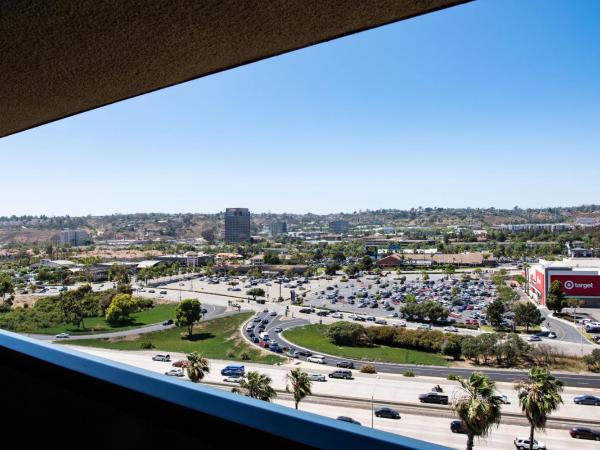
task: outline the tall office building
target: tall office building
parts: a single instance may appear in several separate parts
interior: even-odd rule
[[[59,235],[59,244],[63,246],[65,245],[76,246],[86,245],[89,241],[89,237],[87,233],[83,230],[79,229],[74,230],[66,229],[61,231]]]
[[[336,220],[329,223],[329,227],[330,231],[339,234],[347,234],[349,230],[349,222],[344,220]]]
[[[270,227],[271,235],[274,236],[282,235],[287,233],[287,225],[286,221],[282,221],[279,220],[272,222]]]
[[[250,240],[250,211],[246,208],[227,208],[225,212],[225,243],[240,243]]]

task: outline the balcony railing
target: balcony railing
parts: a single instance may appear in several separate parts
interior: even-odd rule
[[[156,373],[86,354],[64,347],[42,342],[0,329],[0,378],[1,382],[4,438],[13,437],[28,445],[51,442],[62,447],[105,446],[109,448],[153,448],[167,446],[195,445],[201,448],[229,448],[240,441],[245,448],[315,448],[351,450],[388,449],[439,450],[445,448],[433,444],[339,421],[275,404],[260,401],[184,380],[172,379]]]

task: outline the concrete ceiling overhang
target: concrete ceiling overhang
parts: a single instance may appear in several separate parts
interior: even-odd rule
[[[0,3],[0,137],[135,96],[255,61],[343,36],[466,2],[471,0],[161,0],[11,0]]]

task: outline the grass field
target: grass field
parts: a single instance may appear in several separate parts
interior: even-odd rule
[[[151,308],[131,315],[133,321],[126,325],[113,327],[108,324],[103,317],[92,317],[84,319],[84,328],[78,328],[71,324],[62,324],[50,327],[33,330],[32,333],[43,334],[55,334],[67,332],[73,335],[120,331],[137,328],[147,325],[158,323],[168,319],[174,319],[176,305],[172,304],[161,304]]]
[[[274,354],[264,354],[243,340],[239,332],[239,328],[244,321],[251,317],[253,313],[244,313],[203,322],[195,327],[192,339],[183,338],[186,329],[177,327],[165,330],[132,337],[122,338],[79,340],[71,340],[62,343],[66,344],[123,350],[141,350],[143,344],[151,343],[157,351],[172,352],[181,352],[188,353],[194,351],[200,352],[209,359],[244,360],[241,356],[245,354],[250,358],[245,360],[269,364],[274,364],[285,360]]]
[[[340,357],[368,361],[413,364],[446,366],[447,362],[445,358],[439,355],[415,350],[389,347],[384,346],[372,347],[354,347],[338,346],[330,342],[327,336],[327,325],[320,325],[314,324],[301,327],[297,327],[284,331],[284,337],[291,342],[316,352],[325,353]]]

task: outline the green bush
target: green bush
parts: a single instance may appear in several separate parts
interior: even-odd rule
[[[415,372],[409,369],[403,373],[404,378],[405,377],[415,377]]]
[[[446,380],[457,381],[461,378],[457,375],[452,373],[449,373]]]
[[[363,373],[373,374],[377,373],[377,372],[374,366],[370,364],[366,364],[361,367],[360,372]]]
[[[251,357],[248,352],[242,352],[240,356],[240,359],[244,361],[252,360],[251,359]]]
[[[367,345],[368,341],[367,334],[364,327],[360,324],[341,321],[343,322],[337,322],[329,326],[328,333],[329,340],[336,345],[343,345],[352,346]]]
[[[155,347],[151,341],[144,341],[140,343],[140,348],[144,350],[149,349],[154,349]]]

